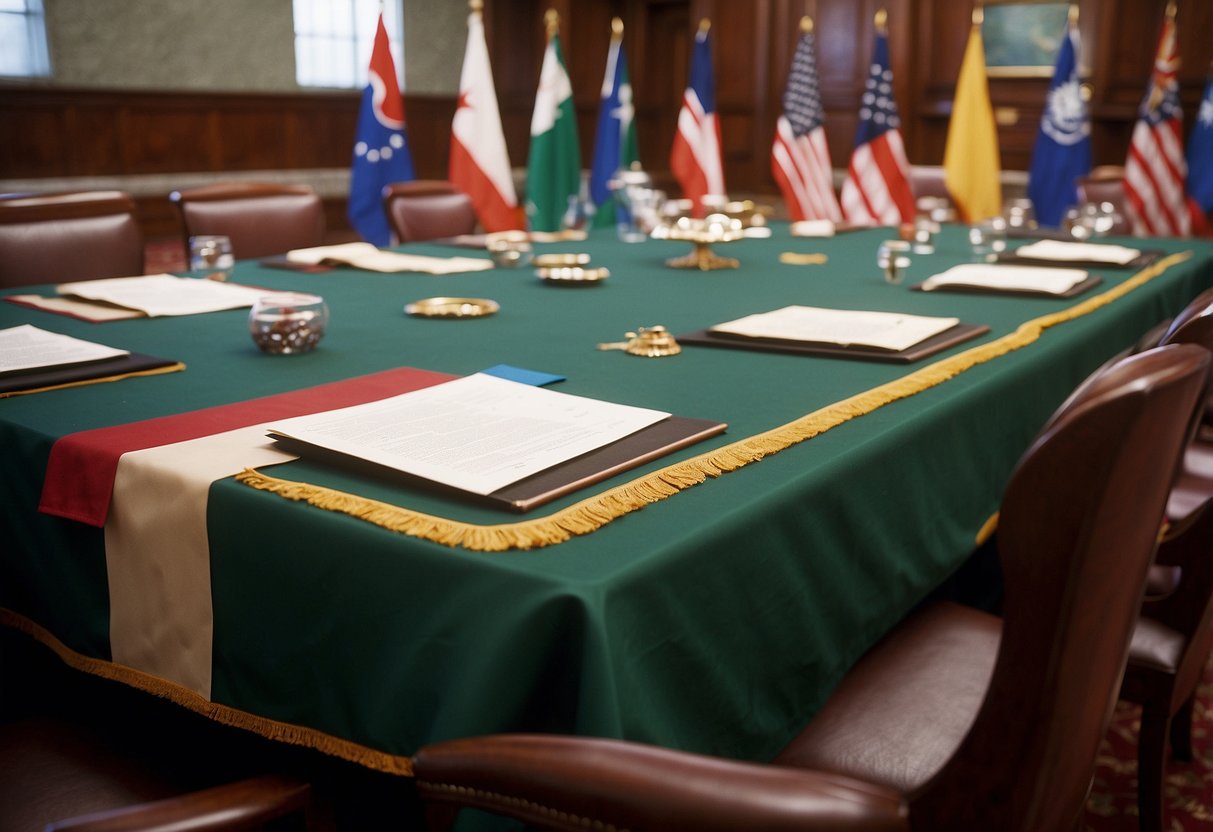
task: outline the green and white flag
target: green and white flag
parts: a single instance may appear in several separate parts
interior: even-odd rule
[[[553,32],[546,47],[532,120],[526,191],[526,210],[529,228],[536,231],[557,231],[567,227],[566,215],[576,216],[580,194],[581,164],[571,83],[564,63],[558,35]]]

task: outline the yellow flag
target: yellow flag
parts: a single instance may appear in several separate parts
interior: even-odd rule
[[[999,215],[1001,210],[1000,164],[997,132],[989,95],[983,44],[979,25],[974,24],[971,29],[958,80],[947,137],[944,160],[945,182],[963,220],[972,223]]]

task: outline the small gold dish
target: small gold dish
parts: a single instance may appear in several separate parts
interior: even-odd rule
[[[579,266],[561,266],[535,269],[537,276],[546,282],[557,284],[572,285],[589,285],[601,282],[609,276],[609,270],[603,267],[595,268],[586,268]]]
[[[538,255],[533,258],[533,264],[538,268],[551,268],[585,266],[590,262],[590,255],[586,253],[553,253],[549,254]]]
[[[497,312],[500,307],[497,302],[489,299],[445,297],[434,297],[420,300],[406,305],[403,310],[411,316],[446,318],[472,318],[489,316]]]

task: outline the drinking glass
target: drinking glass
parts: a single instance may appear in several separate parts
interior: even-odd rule
[[[1004,217],[1009,229],[1017,231],[1024,231],[1035,229],[1037,225],[1032,201],[1027,198],[1021,198],[1010,201],[1004,210]]]
[[[225,278],[227,273],[234,265],[234,258],[230,238],[222,235],[198,235],[189,238],[190,252],[189,270],[210,272],[210,276],[216,279]]]
[[[969,241],[974,258],[981,260],[988,260],[995,257],[1006,249],[1006,234],[1007,228],[1006,221],[999,216],[969,227]]]
[[[329,318],[329,309],[321,296],[306,294],[285,292],[263,296],[254,303],[249,315],[249,329],[253,340],[262,351],[272,354],[294,354],[308,352],[315,348],[325,332]]]
[[[896,285],[901,282],[904,269],[910,265],[911,242],[901,240],[890,240],[881,243],[878,249],[877,258],[877,264],[883,271],[885,281],[891,285]]]

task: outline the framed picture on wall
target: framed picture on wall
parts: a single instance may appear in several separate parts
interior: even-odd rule
[[[1070,2],[1043,2],[1039,0],[986,0],[982,30],[988,75],[992,77],[1051,77],[1055,62],[1065,32]]]

